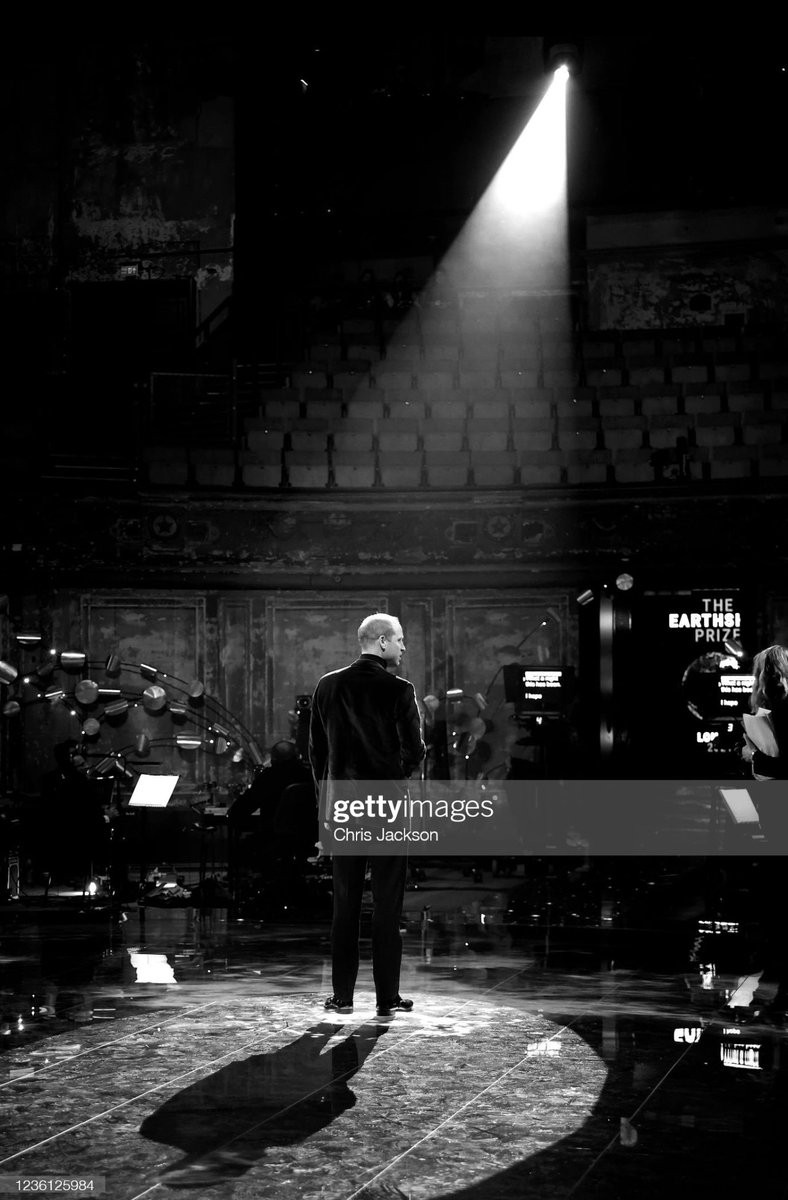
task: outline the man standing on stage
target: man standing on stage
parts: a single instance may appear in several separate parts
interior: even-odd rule
[[[398,665],[405,650],[403,630],[397,618],[383,612],[366,617],[358,629],[361,656],[348,666],[320,678],[312,699],[309,739],[309,757],[318,789],[332,780],[406,780],[426,755],[413,684],[388,670]],[[402,947],[399,927],[404,897],[407,863],[406,855],[370,856],[373,901],[372,958],[378,1017],[387,1017],[398,1011],[410,1011],[414,1003],[399,996],[399,982]],[[333,856],[332,995],[325,1002],[326,1011],[352,1013],[354,990],[358,971],[360,917],[367,861],[366,856]]]

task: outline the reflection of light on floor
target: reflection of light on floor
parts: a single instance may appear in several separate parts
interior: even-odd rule
[[[173,967],[169,963],[165,954],[157,954],[143,953],[137,950],[129,949],[129,955],[132,967],[136,970],[136,982],[167,983],[176,983]]]
[[[723,1042],[720,1047],[720,1055],[723,1065],[727,1067],[741,1068],[755,1070],[761,1070],[760,1057],[760,1043],[750,1042]]]
[[[526,1056],[529,1057],[559,1056],[561,1049],[561,1045],[560,1041],[550,1040],[543,1040],[535,1042],[528,1043],[526,1047]]]

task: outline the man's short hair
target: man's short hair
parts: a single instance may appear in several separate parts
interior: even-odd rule
[[[358,640],[361,645],[373,643],[382,635],[388,635],[394,632],[400,625],[398,618],[385,613],[373,613],[364,619],[358,629]]]

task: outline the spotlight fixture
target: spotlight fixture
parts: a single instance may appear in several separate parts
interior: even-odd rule
[[[65,669],[81,669],[84,665],[86,660],[86,656],[84,652],[63,651],[60,656],[60,665]]]
[[[3,715],[9,717],[18,715],[21,710],[21,706],[17,700],[8,700],[2,708]]]
[[[97,737],[100,732],[100,722],[95,717],[91,717],[84,722],[83,731],[83,736],[87,738]]]
[[[88,679],[79,681],[75,688],[75,697],[78,702],[83,705],[91,705],[98,699],[99,693],[99,689],[98,684],[93,681]]]
[[[182,749],[196,749],[201,747],[203,743],[201,738],[194,735],[184,734],[178,734],[175,739],[178,747]]]
[[[622,591],[627,591],[632,589],[634,582],[632,575],[626,572],[623,572],[616,577],[615,584],[618,589]]]
[[[0,682],[1,682],[7,685],[13,683],[19,674],[16,668],[10,664],[4,661],[0,661]]]
[[[582,67],[582,43],[576,40],[560,38],[543,38],[543,58],[546,72],[554,72],[562,67],[566,68],[570,75],[578,75]]]
[[[139,671],[142,676],[151,680],[155,681],[158,675],[158,669],[145,663],[139,663]]]
[[[576,602],[581,606],[585,606],[591,603],[594,598],[594,593],[592,589],[584,589],[576,598]]]
[[[165,708],[167,701],[167,696],[165,690],[160,685],[154,684],[144,690],[142,695],[143,707],[149,712],[153,713],[158,712]]]
[[[43,639],[40,634],[23,632],[16,635],[16,641],[21,646],[32,646],[39,645]]]
[[[128,699],[122,698],[113,702],[105,707],[104,712],[105,717],[110,718],[116,718],[125,715],[129,707]]]
[[[742,659],[746,656],[742,644],[736,639],[725,639],[723,643],[724,648],[728,653],[737,659]]]
[[[112,675],[119,674],[121,669],[121,663],[119,655],[115,654],[110,654],[106,661],[105,670],[108,675]]]
[[[136,750],[139,755],[146,755],[150,747],[150,736],[144,732],[139,734],[136,740]]]

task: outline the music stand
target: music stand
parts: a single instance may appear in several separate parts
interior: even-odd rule
[[[179,780],[179,775],[165,775],[141,774],[135,785],[128,803],[128,807],[140,807],[142,811],[142,827],[140,843],[140,885],[144,884],[147,869],[146,854],[146,822],[147,810],[152,808],[159,809],[165,808]]]
[[[719,787],[718,791],[722,799],[725,808],[736,830],[749,835],[748,841],[765,841],[764,836],[761,830],[759,813],[746,787]]]
[[[136,783],[129,800],[129,807],[164,808],[168,803],[180,776],[141,774]]]

